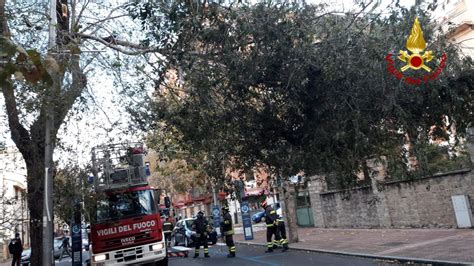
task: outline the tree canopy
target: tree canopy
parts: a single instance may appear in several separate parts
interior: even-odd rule
[[[471,58],[462,58],[456,45],[452,44],[430,18],[431,5],[406,9],[395,4],[385,15],[374,12],[337,14],[326,11],[325,6],[285,2],[277,4],[265,1],[252,5],[223,6],[215,3],[196,5],[178,1],[163,6],[146,4],[148,12],[139,14],[145,29],[149,30],[148,39],[154,40],[153,32],[160,32],[161,27],[171,27],[177,34],[173,49],[180,52],[168,57],[165,70],[176,71],[176,79],[164,78],[156,81],[155,97],[150,103],[150,111],[140,118],[148,117],[157,130],[171,132],[183,149],[203,154],[216,162],[224,160],[241,168],[261,163],[275,169],[279,175],[286,176],[302,171],[308,174],[339,172],[351,176],[360,171],[364,161],[375,156],[392,155],[398,160],[402,160],[402,147],[408,136],[411,142],[424,141],[433,133],[432,127],[456,127],[459,138],[473,119],[473,64]],[[435,56],[429,65],[438,66],[444,52],[449,60],[441,75],[426,84],[409,85],[388,74],[386,57],[390,52],[397,56],[399,50],[403,50],[414,20],[418,15],[426,41]],[[421,71],[409,70],[405,73],[412,76],[423,75]],[[221,175],[222,171],[216,168],[213,175]],[[361,10],[367,11],[368,6],[362,3]],[[396,61],[397,67],[403,66],[403,62]]]
[[[158,54],[164,47],[133,42],[141,36],[140,27],[135,27],[128,11],[128,1],[79,1],[58,0],[50,17],[48,1],[18,1],[0,0],[0,86],[5,106],[11,138],[25,159],[28,176],[28,203],[30,214],[32,253],[31,260],[33,264],[41,264],[41,253],[44,182],[45,171],[46,124],[54,114],[54,122],[51,126],[52,151],[58,143],[57,133],[74,111],[79,112],[88,108],[92,109],[94,97],[92,85],[100,88],[107,76],[116,77],[116,85],[131,77],[127,74],[128,67],[134,68],[136,64],[131,56],[143,56],[147,54]],[[52,171],[52,167],[48,167],[48,171]]]

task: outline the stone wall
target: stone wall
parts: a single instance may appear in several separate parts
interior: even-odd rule
[[[322,203],[322,211],[324,214],[324,224],[330,227],[375,227],[379,224],[376,207],[371,187],[362,188],[348,192],[336,192],[324,193],[320,195]]]
[[[375,193],[372,186],[343,191],[323,192],[317,190],[318,186],[316,179],[310,186],[311,200],[316,227],[352,227],[359,228],[392,227],[398,228],[409,227],[457,227],[451,197],[455,195],[469,195],[471,206],[474,206],[474,171],[467,169],[446,174],[410,181],[387,182],[382,188]]]
[[[313,215],[316,227],[352,227],[356,228],[391,227],[397,228],[410,227],[457,227],[451,196],[456,195],[469,195],[471,209],[474,210],[474,171],[466,169],[448,173],[435,175],[431,177],[408,181],[387,182],[383,181],[383,160],[372,160],[371,186],[342,191],[327,191],[327,186],[324,177],[318,176],[313,176],[308,186]],[[471,162],[474,162],[474,127],[468,131],[468,138],[467,147],[471,157]]]

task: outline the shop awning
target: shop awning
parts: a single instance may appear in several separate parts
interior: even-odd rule
[[[244,197],[249,197],[265,195],[269,195],[269,193],[267,189],[263,188],[255,187],[257,188],[246,189],[244,195]]]

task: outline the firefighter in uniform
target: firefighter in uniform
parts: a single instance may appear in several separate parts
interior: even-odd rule
[[[273,245],[272,236],[274,236],[276,241],[278,242],[280,241],[280,237],[277,229],[278,221],[276,212],[272,207],[268,205],[266,201],[261,202],[262,209],[263,207],[265,211],[265,221],[267,229],[267,251],[264,252],[268,253],[273,252]]]
[[[192,228],[196,233],[194,241],[195,241],[195,253],[194,258],[197,258],[199,255],[199,250],[201,245],[205,246],[204,247],[204,256],[207,257],[211,257],[209,256],[208,247],[208,240],[207,242],[208,234],[208,229],[209,225],[208,222],[204,216],[204,215],[203,211],[199,211],[195,220],[193,221]]]
[[[276,242],[280,245],[284,247],[283,248],[282,252],[284,252],[288,250],[289,249],[288,245],[288,241],[286,235],[286,231],[285,224],[283,218],[279,215],[278,214],[277,221],[277,229],[278,233],[281,238],[279,242],[276,239],[275,242]]]
[[[222,233],[225,238],[226,244],[228,247],[229,253],[226,257],[231,258],[235,257],[236,248],[233,239],[234,229],[233,231],[232,219],[229,211],[229,207],[227,206],[223,206],[222,209],[223,220],[221,223]]]
[[[171,217],[168,216],[167,218],[166,215],[162,225],[163,230],[166,242],[168,247],[170,247],[171,241],[171,234],[173,229],[173,225],[171,221]]]

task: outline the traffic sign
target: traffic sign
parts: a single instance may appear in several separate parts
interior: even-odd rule
[[[213,207],[212,211],[213,217],[214,227],[218,235],[220,235],[220,223],[221,219],[220,214],[220,210],[219,205],[213,205]]]
[[[250,209],[247,201],[242,201],[241,204],[242,222],[243,222],[244,234],[245,240],[253,240],[253,232],[251,219],[250,214]]]

